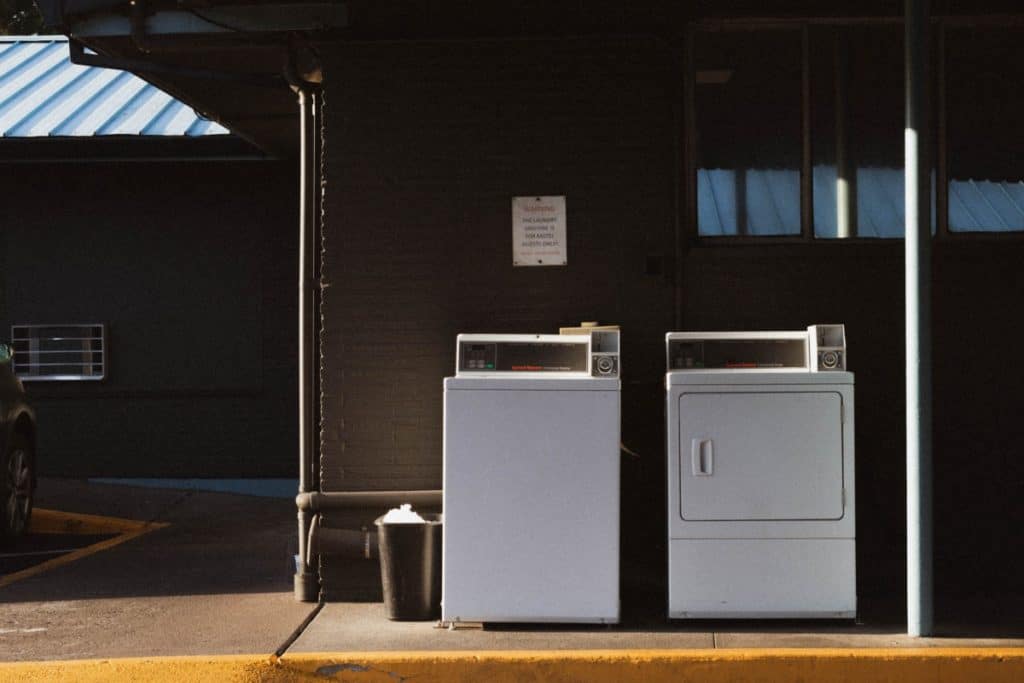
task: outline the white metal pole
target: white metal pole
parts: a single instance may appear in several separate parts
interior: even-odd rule
[[[905,0],[905,288],[906,310],[906,420],[907,516],[907,603],[908,635],[927,636],[933,633],[932,530],[932,471],[931,294],[930,281],[931,273],[930,166],[928,158],[929,141],[927,119],[927,70],[929,14],[927,0]]]

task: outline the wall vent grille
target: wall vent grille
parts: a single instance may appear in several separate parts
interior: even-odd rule
[[[49,325],[13,325],[11,337],[14,350],[14,371],[22,381],[97,381],[105,379],[107,363],[107,345],[105,324],[53,324]]]

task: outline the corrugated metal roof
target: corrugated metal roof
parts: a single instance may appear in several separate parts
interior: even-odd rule
[[[230,134],[228,130],[219,124],[199,116],[192,108],[129,72],[70,63],[66,36],[0,36],[0,136],[17,138],[38,137],[84,137],[117,135],[138,136],[183,136],[192,137]]]

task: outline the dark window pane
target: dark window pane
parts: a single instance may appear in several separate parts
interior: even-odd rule
[[[801,87],[801,42],[799,30],[698,32],[695,37],[695,106],[698,224],[700,236],[736,235],[789,235],[800,233]]]
[[[813,182],[813,215],[816,236],[825,238],[854,237],[898,238],[903,236],[905,219],[904,190],[904,107],[903,35],[900,27],[850,27],[815,28],[811,35]]]
[[[948,162],[948,213],[950,230],[960,232],[985,231],[1024,231],[1024,100],[1019,92],[1024,79],[1024,30],[1017,28],[950,28],[946,37],[947,126]]]

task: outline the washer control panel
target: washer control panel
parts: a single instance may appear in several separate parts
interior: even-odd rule
[[[483,374],[513,375],[527,373],[563,374],[575,377],[618,378],[620,373],[620,362],[618,346],[618,331],[601,330],[592,333],[542,334],[459,334],[457,340],[456,375]]]
[[[460,356],[461,360],[459,370],[479,371],[496,370],[497,343],[469,343],[463,342],[460,346]]]
[[[588,344],[579,342],[537,340],[533,341],[507,340],[483,341],[459,341],[459,363],[458,372],[492,372],[508,373],[531,372],[558,373],[588,373],[590,356]]]
[[[618,353],[596,353],[592,355],[591,364],[591,375],[597,377],[614,377],[618,376]]]

